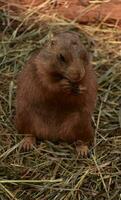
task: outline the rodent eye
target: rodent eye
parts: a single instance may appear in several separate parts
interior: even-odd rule
[[[77,46],[77,42],[75,41],[74,41],[71,43],[75,46]]]
[[[57,79],[59,81],[63,79],[64,78],[62,74],[56,73],[53,74],[56,81]]]
[[[51,45],[53,46],[57,43],[56,40],[51,40]]]
[[[59,60],[65,63],[66,63],[66,61],[65,57],[61,54],[59,54]]]

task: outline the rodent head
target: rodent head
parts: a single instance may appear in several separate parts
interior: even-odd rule
[[[74,32],[61,32],[53,37],[50,42],[47,48],[48,51],[50,56],[49,57],[48,61],[50,64],[48,69],[52,79],[57,81],[66,80],[69,84],[73,86],[73,88],[77,87],[81,82],[85,75],[86,71],[86,66],[89,65],[89,57],[87,52],[84,47],[81,43],[80,40],[79,35]]]

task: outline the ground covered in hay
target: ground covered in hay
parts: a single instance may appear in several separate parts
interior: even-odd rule
[[[79,25],[78,23],[54,17],[49,22],[43,23],[40,17],[34,11],[32,15],[30,11],[22,16],[14,16],[5,9],[1,9],[0,14],[0,200],[35,200],[92,200],[120,200],[121,198],[121,115],[119,111],[120,106],[121,88],[121,30],[104,23],[89,25]],[[24,63],[34,49],[40,48],[52,32],[60,29],[75,30],[80,33],[82,40],[92,54],[93,60],[92,62],[97,74],[99,86],[97,106],[93,117],[93,121],[95,128],[96,142],[93,149],[94,153],[90,158],[86,159],[77,156],[76,152],[73,146],[66,144],[55,144],[48,142],[41,142],[34,150],[25,153],[20,151],[20,145],[23,137],[17,133],[14,126],[15,102],[16,82],[16,78]],[[31,16],[34,18],[31,20]]]

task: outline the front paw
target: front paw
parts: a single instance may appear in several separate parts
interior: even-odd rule
[[[71,86],[68,80],[67,79],[63,79],[62,81],[61,79],[60,85],[63,91],[69,94],[71,93]]]

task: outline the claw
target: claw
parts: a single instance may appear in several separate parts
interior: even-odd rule
[[[31,136],[26,136],[24,139],[24,140],[21,147],[24,151],[28,151],[33,149],[33,145],[37,144],[36,143],[36,138]]]
[[[87,145],[81,144],[80,145],[76,145],[76,150],[78,154],[79,155],[80,155],[85,158],[89,157],[88,156],[89,150]]]

